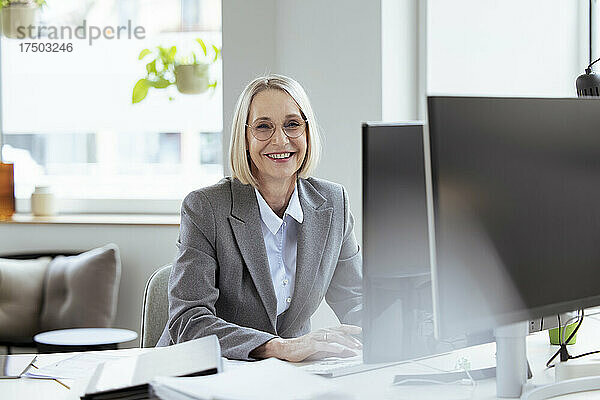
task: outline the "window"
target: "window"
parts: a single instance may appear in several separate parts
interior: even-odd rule
[[[72,27],[94,27],[141,26],[144,30],[143,38],[122,36],[111,40],[103,37],[91,41],[91,33],[84,39],[53,40],[45,33],[34,39],[25,40],[1,38],[2,125],[5,145],[2,152],[6,161],[15,162],[15,191],[18,199],[28,199],[35,185],[50,185],[58,196],[65,199],[79,199],[77,210],[68,208],[61,211],[98,211],[94,205],[99,200],[131,199],[172,201],[170,211],[176,212],[181,198],[191,190],[216,182],[223,176],[222,143],[222,72],[220,60],[210,66],[211,78],[217,81],[216,88],[197,95],[180,94],[174,86],[162,90],[150,89],[146,98],[138,104],[132,104],[133,86],[145,75],[147,60],[138,60],[141,51],[159,46],[177,46],[177,55],[202,52],[195,38],[202,38],[211,52],[211,45],[221,48],[221,0],[48,0],[40,15],[39,26]],[[72,43],[72,52],[24,52],[21,44],[28,43]],[[111,202],[117,207],[109,211],[104,205],[102,211],[121,212],[119,202]],[[138,211],[158,211],[142,208]]]

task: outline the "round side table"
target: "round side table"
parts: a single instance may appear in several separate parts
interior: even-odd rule
[[[107,328],[74,328],[68,329],[57,330],[40,333],[34,336],[34,340],[40,353],[54,353],[84,351],[99,350],[112,350],[117,349],[118,344],[134,340],[138,337],[137,333],[133,331],[125,329]]]

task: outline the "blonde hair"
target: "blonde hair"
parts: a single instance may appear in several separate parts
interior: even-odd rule
[[[252,100],[256,94],[269,89],[281,90],[291,96],[298,106],[302,115],[306,119],[307,149],[305,157],[300,168],[297,172],[299,177],[304,178],[309,177],[316,167],[320,158],[321,148],[321,141],[319,129],[309,100],[305,91],[299,83],[291,78],[282,75],[272,74],[266,76],[258,77],[249,83],[240,95],[236,104],[233,119],[229,151],[230,165],[232,176],[244,184],[250,184],[256,188],[258,184],[256,178],[252,175],[249,158],[247,155],[246,126]]]

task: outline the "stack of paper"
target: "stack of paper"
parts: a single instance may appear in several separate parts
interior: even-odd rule
[[[98,366],[102,363],[131,356],[127,355],[109,354],[100,352],[96,353],[82,353],[43,367],[36,369],[32,368],[22,375],[23,377],[45,379],[76,379],[85,377],[93,374]]]
[[[168,400],[302,400],[314,399],[319,400],[342,400],[355,398],[348,392],[343,390],[335,383],[327,379],[309,374],[294,366],[276,359],[270,359],[243,365],[216,375],[188,378],[179,378],[163,377],[155,378],[151,383],[154,394],[161,399]]]

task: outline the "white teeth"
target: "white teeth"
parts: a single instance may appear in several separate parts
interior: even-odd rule
[[[270,158],[275,159],[282,159],[287,158],[291,156],[291,153],[289,152],[287,153],[270,154],[266,155]]]

